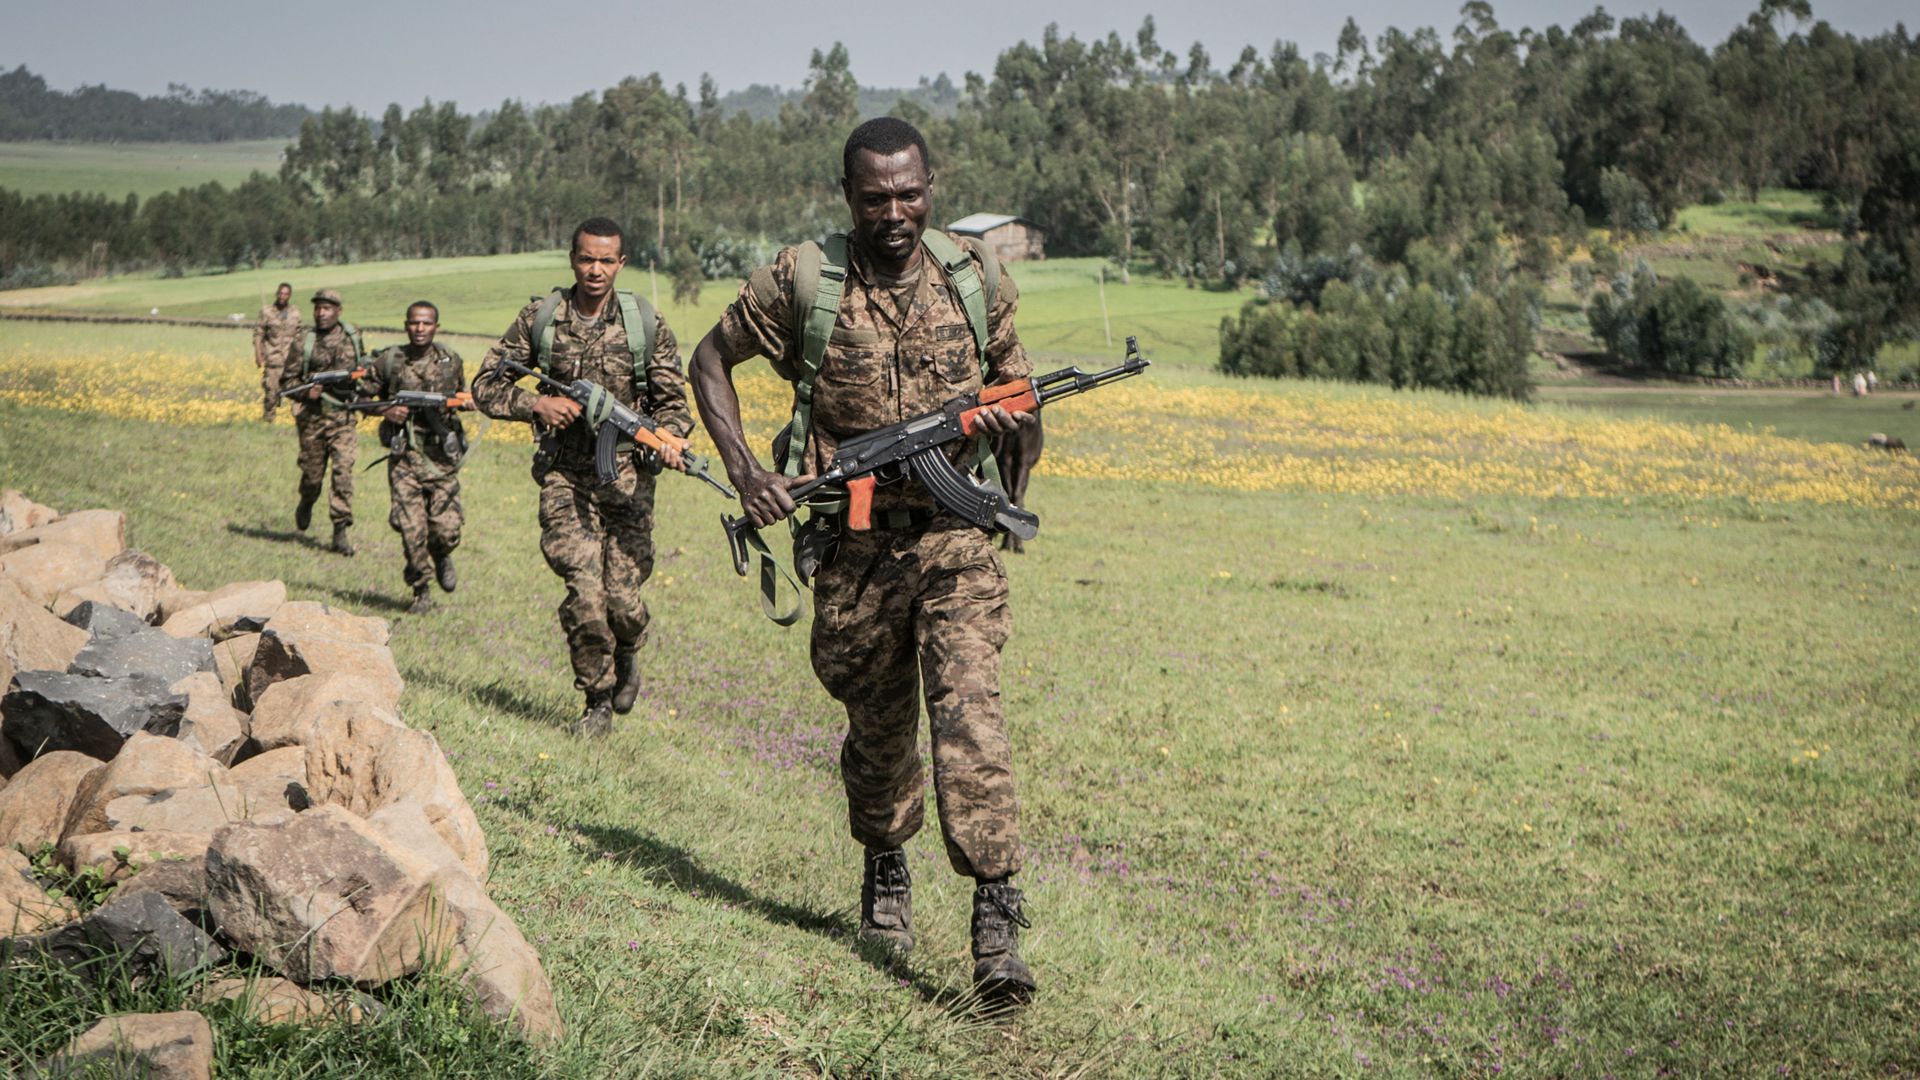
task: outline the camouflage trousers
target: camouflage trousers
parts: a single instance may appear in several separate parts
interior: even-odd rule
[[[271,421],[274,417],[279,401],[279,394],[284,366],[284,357],[277,359],[269,360],[261,366],[261,384],[263,393],[262,408],[262,419]]]
[[[323,479],[331,472],[331,489],[328,506],[330,520],[335,526],[348,527],[353,523],[351,504],[357,443],[357,416],[346,412],[321,413],[318,403],[306,403],[298,409],[295,416],[299,445],[299,494],[302,501],[316,499],[321,491]]]
[[[445,465],[417,460],[422,451],[415,449],[405,455],[389,457],[388,475],[391,494],[389,524],[400,536],[405,557],[405,584],[416,590],[427,586],[434,579],[434,560],[452,552],[459,545],[463,520],[458,473]]]
[[[909,529],[843,533],[835,559],[814,579],[815,611],[811,645],[813,668],[825,687],[848,711],[848,731],[840,758],[853,838],[870,847],[897,847],[920,830],[924,820],[924,773],[917,746],[920,697],[924,696],[930,726],[934,789],[949,862],[959,874],[988,880],[1016,872],[1021,864],[1014,779],[999,686],[1001,653],[1013,625],[1006,576],[986,534],[942,514],[928,531]]]
[[[567,592],[557,611],[568,642],[576,688],[590,693],[609,691],[616,685],[615,656],[636,653],[645,642],[650,615],[639,591],[654,569],[652,538],[655,478],[635,468],[629,455],[621,455],[621,469],[614,483],[600,484],[590,464],[582,471],[554,467],[540,477],[539,521],[541,528],[541,550],[550,568],[566,582]]]

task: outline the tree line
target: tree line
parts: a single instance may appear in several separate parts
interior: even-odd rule
[[[13,140],[224,142],[234,140],[292,137],[310,112],[305,106],[287,104],[275,105],[259,94],[243,91],[194,90],[182,84],[172,84],[165,95],[144,96],[100,85],[84,86],[70,92],[51,90],[43,78],[21,65],[10,71],[0,71],[0,139]]]
[[[968,73],[949,112],[903,98],[890,111],[922,126],[932,147],[942,213],[1000,210],[1040,221],[1051,253],[1107,255],[1122,278],[1141,269],[1210,284],[1265,283],[1312,263],[1344,287],[1256,300],[1320,320],[1331,297],[1350,307],[1339,317],[1367,323],[1426,287],[1454,317],[1494,325],[1474,297],[1492,304],[1506,327],[1595,224],[1628,236],[1669,225],[1679,207],[1779,185],[1822,193],[1853,242],[1851,269],[1814,284],[1839,318],[1856,319],[1855,348],[1912,333],[1920,302],[1920,48],[1904,28],[1862,39],[1814,21],[1806,0],[1767,0],[1714,48],[1698,44],[1668,15],[1616,19],[1599,8],[1569,28],[1507,30],[1484,0],[1471,0],[1452,31],[1387,29],[1371,39],[1350,19],[1333,54],[1306,57],[1290,42],[1225,58],[1163,47],[1150,18],[1133,34],[1085,41],[1053,30],[1001,52],[990,75]],[[159,195],[143,204],[86,196],[28,198],[0,192],[0,273],[11,279],[71,272],[72,266],[239,267],[278,257],[331,261],[520,251],[561,246],[573,221],[608,212],[628,223],[634,260],[718,276],[742,273],[781,244],[839,226],[839,144],[861,113],[860,90],[845,49],[815,50],[804,90],[769,117],[726,108],[710,77],[693,92],[652,75],[546,107],[507,101],[481,118],[440,102],[373,115],[329,108],[304,119],[277,175]],[[1480,359],[1444,365],[1452,386],[1524,394],[1524,377],[1488,376]]]

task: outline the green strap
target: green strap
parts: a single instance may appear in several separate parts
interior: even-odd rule
[[[310,372],[317,332],[316,330],[310,329],[304,335],[302,347],[302,361],[299,381],[306,381]]]
[[[638,398],[638,385],[644,385],[646,377],[645,372],[653,354],[657,333],[657,318],[655,310],[646,299],[628,291],[615,291],[625,325]],[[637,341],[634,327],[641,328]]]
[[[777,625],[784,627],[792,625],[799,620],[801,608],[801,587],[792,574],[777,560],[756,529],[747,529],[744,534],[747,544],[759,556],[761,602],[764,614]],[[783,610],[777,605],[779,577],[785,579],[793,595],[791,606]]]
[[[799,476],[809,429],[815,381],[835,325],[844,291],[848,262],[848,236],[837,232],[827,238],[824,245],[808,242],[797,249],[793,303],[795,338],[801,342],[801,367],[795,383],[795,409],[790,425],[786,457],[781,470],[788,476]]]
[[[937,230],[927,230],[923,235],[923,243],[947,273],[966,316],[975,341],[977,357],[981,365],[983,383],[987,373],[986,354],[990,331],[987,312],[991,297],[974,262],[971,252],[957,244],[946,234]],[[995,259],[991,274],[997,292],[998,266]]]
[[[535,313],[531,329],[531,343],[534,350],[530,367],[551,374],[548,364],[552,351],[554,317],[564,289],[556,286],[540,304]]]

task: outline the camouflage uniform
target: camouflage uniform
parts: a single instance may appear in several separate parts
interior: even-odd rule
[[[299,442],[300,500],[307,503],[317,497],[331,465],[331,490],[328,502],[329,518],[336,528],[349,528],[353,520],[351,504],[357,443],[357,415],[340,407],[352,394],[322,394],[316,402],[296,397],[293,406]],[[285,354],[281,388],[293,387],[322,371],[350,370],[359,364],[357,344],[342,324],[336,323],[330,330],[315,333],[311,364],[303,362],[304,334],[296,337]]]
[[[433,581],[435,560],[451,553],[459,544],[463,521],[457,459],[449,457],[438,439],[430,438],[424,421],[411,419],[404,427],[382,420],[381,441],[390,448],[388,471],[391,494],[390,525],[401,537],[406,563],[405,582],[417,592]],[[456,394],[465,387],[464,366],[458,354],[438,344],[431,344],[416,357],[411,346],[394,346],[380,352],[371,364],[365,392],[377,399],[388,399],[401,390]],[[460,423],[451,409],[445,413],[449,427]]]
[[[875,489],[873,531],[842,531],[837,555],[814,579],[813,667],[825,687],[847,709],[849,728],[840,759],[853,837],[870,848],[895,848],[917,832],[924,820],[924,776],[917,749],[918,697],[924,694],[930,723],[935,792],[949,860],[958,873],[982,879],[999,879],[1020,869],[1017,814],[1010,750],[999,690],[1000,655],[1011,629],[1007,579],[987,534],[938,509],[921,485],[906,481]],[[925,255],[918,279],[896,285],[880,281],[855,241],[838,318],[818,374],[803,472],[823,472],[840,440],[938,408],[955,395],[982,389],[982,374],[967,316],[933,256]],[[753,273],[717,326],[730,355],[766,355],[782,378],[795,379],[801,355],[792,309],[795,248]],[[988,382],[1027,377],[1032,367],[1013,325],[1018,290],[1003,271],[989,315]],[[971,464],[969,443],[951,450],[956,465]],[[907,512],[904,528],[883,525],[890,510]]]
[[[655,476],[635,466],[633,454],[620,453],[618,476],[609,484],[599,483],[593,461],[596,432],[579,421],[545,437],[533,473],[540,486],[541,551],[551,569],[567,583],[567,595],[557,610],[569,647],[576,687],[590,694],[612,691],[616,682],[615,657],[636,653],[645,642],[649,615],[639,590],[653,570],[652,530]],[[583,378],[606,388],[621,403],[651,417],[663,428],[685,438],[693,427],[676,340],[663,319],[656,315],[656,344],[642,379],[637,381],[618,299],[608,296],[599,321],[588,325],[575,314],[572,289],[567,289],[553,314],[551,355],[545,358],[546,372],[563,383]],[[531,422],[536,394],[500,377],[498,363],[503,355],[528,364],[535,313],[544,297],[534,297],[483,362],[471,388],[477,405],[489,417]]]
[[[261,384],[263,392],[262,419],[271,421],[277,408],[282,375],[289,349],[301,340],[302,321],[300,310],[290,302],[284,309],[270,302],[262,307],[253,338],[255,361],[262,370]]]

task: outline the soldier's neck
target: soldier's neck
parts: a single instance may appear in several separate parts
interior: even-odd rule
[[[597,298],[588,296],[576,286],[573,297],[573,306],[575,314],[588,320],[598,319],[605,309],[612,294],[611,290]]]

